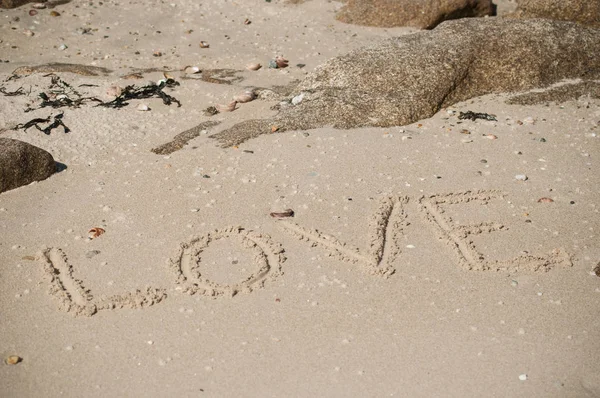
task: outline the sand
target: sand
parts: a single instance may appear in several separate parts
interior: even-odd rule
[[[379,40],[416,31],[408,28],[384,29],[346,25],[334,20],[341,3],[316,0],[293,5],[278,0],[233,2],[73,2],[52,8],[61,15],[53,18],[47,8],[30,17],[28,7],[0,11],[0,85],[12,92],[21,86],[30,96],[0,96],[0,136],[26,141],[48,151],[65,167],[49,179],[0,194],[0,355],[0,392],[6,397],[63,396],[498,396],[591,397],[600,395],[600,278],[592,271],[600,261],[598,175],[600,100],[586,96],[570,101],[509,105],[507,94],[494,94],[463,101],[407,126],[298,130],[263,135],[226,149],[209,136],[245,120],[273,118],[278,99],[262,99],[238,105],[236,111],[205,116],[205,108],[226,103],[250,87],[282,90],[331,58]],[[55,73],[83,95],[110,100],[106,92],[111,85],[142,85],[164,79],[163,68],[181,85],[163,90],[182,103],[167,105],[159,98],[132,101],[121,109],[102,108],[88,102],[77,108],[23,110],[40,103],[37,94],[48,90],[52,77],[36,72],[5,82],[15,69],[55,62],[94,66],[111,70],[94,76],[63,71]],[[16,124],[61,112],[70,131],[11,130]],[[235,70],[215,82],[180,72],[188,64],[209,70]],[[458,120],[460,111],[493,113],[497,120]],[[279,54],[290,60],[288,69],[269,69],[267,64]],[[293,217],[273,218],[270,213],[293,209]],[[264,65],[258,72],[244,69],[252,61]],[[90,240],[89,229],[103,228],[106,232]],[[11,355],[22,359],[12,366],[4,363]],[[121,78],[142,70],[143,79]],[[89,26],[91,35],[75,32]],[[201,39],[211,47],[199,48]]]

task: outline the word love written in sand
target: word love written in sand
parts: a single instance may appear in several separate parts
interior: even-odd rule
[[[264,234],[238,227],[229,227],[204,234],[180,245],[176,255],[168,261],[169,268],[175,276],[177,290],[193,295],[198,294],[210,297],[233,296],[241,292],[249,292],[264,286],[266,282],[282,275],[281,267],[286,260],[283,247]],[[446,213],[447,206],[472,202],[487,205],[490,201],[503,199],[505,195],[497,191],[468,191],[443,195],[423,196],[417,200],[417,205],[427,224],[433,227],[440,239],[447,243],[454,253],[459,265],[466,270],[548,271],[555,266],[572,266],[570,256],[558,248],[545,256],[521,255],[509,260],[486,260],[485,255],[479,252],[473,241],[473,236],[509,229],[501,223],[485,222],[469,225],[457,225]],[[382,198],[368,225],[368,234],[365,248],[353,247],[331,236],[314,229],[309,229],[287,219],[281,219],[277,221],[284,231],[310,244],[325,249],[328,254],[345,261],[360,264],[371,274],[388,277],[396,271],[392,264],[401,253],[400,238],[404,236],[408,217],[405,208],[411,199],[406,196],[392,196]],[[161,302],[167,297],[165,289],[148,288],[97,300],[81,281],[75,277],[73,266],[69,264],[66,256],[59,248],[47,248],[39,256],[50,281],[52,295],[58,298],[61,310],[78,315],[92,315],[101,310],[125,308],[141,308]],[[231,284],[214,282],[203,276],[201,254],[214,242],[227,239],[236,241],[253,255],[254,271],[240,282]]]

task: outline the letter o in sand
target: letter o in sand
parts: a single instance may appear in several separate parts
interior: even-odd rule
[[[274,243],[268,235],[247,231],[241,227],[230,227],[210,232],[201,236],[192,238],[189,242],[180,244],[177,254],[168,261],[169,267],[175,274],[177,278],[176,282],[184,291],[192,295],[198,293],[209,297],[234,296],[239,292],[250,292],[257,288],[263,287],[266,279],[274,279],[282,274],[281,265],[286,259],[281,245]],[[243,247],[253,252],[256,266],[253,272],[240,282],[229,284],[220,284],[202,277],[200,255],[211,243],[221,239],[229,239],[238,241]]]

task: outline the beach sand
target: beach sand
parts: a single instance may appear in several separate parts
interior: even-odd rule
[[[0,355],[0,396],[85,396],[497,396],[592,397],[600,395],[600,279],[593,270],[600,263],[599,173],[600,100],[584,97],[559,104],[507,105],[504,93],[464,101],[408,126],[338,130],[330,128],[267,134],[226,149],[209,136],[243,120],[274,117],[278,100],[261,99],[239,105],[237,110],[206,117],[205,108],[225,103],[248,88],[285,86],[299,80],[328,59],[382,39],[417,32],[408,28],[386,29],[347,25],[334,20],[341,3],[313,0],[298,5],[260,0],[187,2],[73,2],[29,16],[30,6],[0,11],[0,85],[10,92],[22,87],[30,96],[0,96],[0,136],[25,141],[50,152],[63,169],[48,179],[0,194]],[[106,90],[113,85],[143,85],[163,79],[163,68],[181,85],[163,90],[182,103],[166,105],[158,98],[135,100],[121,109],[95,107],[93,101],[78,108],[24,110],[39,103],[36,94],[48,90],[52,77],[38,72],[5,82],[16,68],[53,62],[92,65],[112,70],[94,77],[64,71],[56,74],[82,95],[109,100]],[[70,133],[59,128],[46,135],[34,128],[13,130],[16,124],[61,113]],[[180,72],[189,65],[205,70],[232,69],[222,85]],[[177,144],[169,155],[152,152],[182,132],[209,121]],[[495,115],[497,120],[459,120],[459,113],[470,111]],[[278,54],[291,61],[286,69],[267,68]],[[122,76],[148,67],[141,80],[125,80]],[[88,230],[102,227],[104,233],[90,240]],[[3,363],[14,354],[22,359],[16,366]],[[255,72],[244,68],[253,61],[264,66]],[[292,208],[294,217],[270,216]],[[513,3],[501,2],[499,11],[510,10]]]

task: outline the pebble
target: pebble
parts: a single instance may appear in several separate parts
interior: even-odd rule
[[[149,111],[150,108],[145,104],[139,104],[136,109],[139,111]]]
[[[527,380],[528,377],[527,374],[522,374],[520,375],[519,376],[519,380],[523,381]]]
[[[517,174],[519,175],[515,175],[515,179],[520,181],[524,181],[528,180],[528,177],[526,175],[522,174]]]
[[[291,102],[293,105],[297,105],[301,103],[304,97],[304,93],[302,93],[292,98]]]
[[[69,47],[65,44],[61,44],[58,48],[59,51],[63,51],[67,49]]]
[[[7,357],[5,361],[7,365],[15,365],[21,362],[22,360],[22,358],[18,356],[14,355]]]

